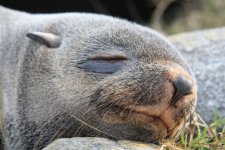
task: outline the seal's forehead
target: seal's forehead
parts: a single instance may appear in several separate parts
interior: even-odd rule
[[[149,47],[149,49],[156,47],[154,44],[159,43],[162,45],[166,45],[165,39],[157,32],[149,28],[140,25],[116,18],[101,15],[85,14],[75,14],[77,15],[69,16],[66,20],[65,18],[56,24],[51,26],[59,26],[58,32],[63,35],[64,39],[72,44],[77,42],[75,41],[81,42],[85,41],[106,44],[113,46],[114,45],[118,45],[124,47],[134,47],[132,48],[139,47]],[[63,33],[59,31],[64,31]]]
[[[167,45],[163,47],[165,47],[169,44],[157,33],[149,29],[149,30],[135,24],[127,23],[112,25],[107,23],[103,26],[99,27],[94,30],[89,31],[84,38],[85,40],[91,43],[101,44],[105,44],[107,46],[118,46],[126,48],[131,48],[135,49],[135,47],[150,47],[147,49],[158,47],[157,43],[161,44],[161,48],[163,45]]]
[[[74,24],[70,24],[71,28],[67,28],[63,39],[67,46],[68,47],[72,47],[74,51],[80,52],[89,51],[88,53],[85,53],[85,55],[100,53],[104,52],[123,53],[127,55],[127,57],[146,62],[146,63],[157,60],[158,61],[162,60],[167,61],[172,61],[185,66],[185,64],[179,53],[177,51],[166,39],[157,32],[149,28],[138,25],[130,22],[115,18],[95,15],[84,15],[82,20],[73,20]],[[73,25],[76,28],[72,28]]]
[[[160,34],[155,34],[155,32],[151,32],[151,30],[139,30],[135,25],[133,29],[132,26],[123,27],[107,26],[106,27],[94,30],[85,38],[83,45],[86,49],[94,51],[109,51],[113,50],[122,51],[126,53],[127,54],[132,54],[133,57],[141,58],[142,57],[147,57],[150,59],[156,58],[157,60],[166,55],[172,55],[170,54],[176,55],[174,51],[175,51],[173,47],[165,40],[158,35]]]

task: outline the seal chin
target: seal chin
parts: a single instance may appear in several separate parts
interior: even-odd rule
[[[164,121],[164,120],[157,116],[149,115],[145,113],[136,111],[134,112],[133,113],[133,117],[135,117],[135,119],[134,120],[142,123],[147,124],[153,127],[154,128],[160,128],[160,129],[164,128],[166,131],[167,133],[169,129],[168,123]]]
[[[133,126],[133,127],[138,129],[138,131],[134,140],[136,140],[144,142],[155,142],[159,141],[163,139],[170,139],[175,138],[182,129],[184,126],[186,121],[189,117],[190,115],[193,111],[193,104],[188,101],[190,100],[187,100],[187,102],[182,104],[177,107],[176,108],[168,104],[164,109],[159,109],[163,107],[154,106],[156,107],[150,106],[138,106],[132,107],[132,106],[124,108],[123,106],[118,107],[114,107],[114,109],[109,109],[104,113],[103,118],[102,118],[104,122],[113,125],[119,125],[117,124],[124,125]],[[128,132],[134,131],[131,129],[127,129],[127,133]],[[132,137],[126,137],[126,139],[130,139]],[[151,111],[153,110],[158,110],[156,111]]]
[[[176,119],[177,117],[178,112],[182,112],[180,111],[175,111],[169,107],[162,113],[160,115],[150,114],[151,110],[150,112],[148,112],[137,110],[132,110],[133,112],[133,120],[130,121],[135,122],[140,122],[140,124],[144,126],[142,127],[148,130],[154,134],[154,141],[157,141],[168,138],[175,138],[182,129],[184,126],[187,119],[190,116],[191,112],[190,106],[185,106],[187,107],[180,108],[180,110],[186,110],[183,115],[182,118]],[[147,125],[147,129],[146,127]]]
[[[137,113],[136,116],[139,122],[144,123],[143,128],[145,128],[151,132],[153,134],[151,138],[154,138],[152,139],[150,140],[152,141],[158,141],[162,139],[164,139],[168,136],[169,128],[168,124],[162,119],[160,117],[156,116],[150,116],[146,114],[142,113],[135,112]],[[147,125],[147,129],[146,127]]]
[[[167,121],[162,118],[155,116],[149,116],[145,114],[141,113],[137,113],[139,117],[139,119],[138,120],[143,123],[145,123],[141,126],[145,129],[150,133],[153,135],[149,136],[149,139],[144,140],[154,142],[159,141],[163,139],[171,139],[176,138],[179,132],[182,131],[182,127],[183,128],[185,123],[185,119],[182,120],[178,123],[172,129],[171,126]]]

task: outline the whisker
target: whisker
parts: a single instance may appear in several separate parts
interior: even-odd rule
[[[42,129],[52,121],[52,118],[54,118],[60,114],[61,113],[56,113],[56,115],[55,115],[50,119],[44,123],[44,124],[37,128],[39,129],[36,131],[38,131]]]
[[[80,134],[84,128],[85,127],[84,124],[81,124],[80,126],[73,135],[72,137],[75,137]],[[81,131],[80,130],[81,130]],[[80,131],[80,132],[79,132]]]
[[[56,139],[59,137],[57,135],[63,127],[70,121],[71,117],[67,119],[60,127],[52,137],[49,141],[51,142],[51,140],[52,142],[55,137],[56,136],[57,136]]]
[[[88,110],[84,112],[82,116],[82,117],[88,113],[95,110],[95,108],[94,107],[90,107],[87,109]]]
[[[75,116],[71,114],[70,113],[71,116],[75,118],[75,119],[79,121],[85,125],[99,132],[114,138],[118,138],[114,136],[105,132],[98,129],[99,128],[94,127],[83,121]]]
[[[62,136],[66,131],[68,129],[75,124],[73,123],[71,123],[68,125],[67,126],[56,138],[57,139],[61,137],[62,137]]]
[[[48,130],[44,131],[39,137],[33,148],[33,150],[35,150],[38,145],[44,137],[46,134],[51,128],[48,128]],[[36,132],[40,131],[46,126],[51,123],[54,119],[55,118],[60,114],[58,113],[55,115],[45,123],[43,123],[45,124],[41,126],[40,129],[39,128]],[[66,118],[60,118],[59,122],[60,121],[64,119]]]

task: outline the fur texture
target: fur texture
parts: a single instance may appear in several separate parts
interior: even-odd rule
[[[148,28],[120,19],[101,15],[82,13],[49,14],[45,15],[24,13],[0,7],[0,77],[1,123],[2,140],[6,149],[40,149],[59,137],[86,136],[100,136],[115,139],[121,139],[136,140],[146,142],[152,142],[175,136],[194,109],[196,101],[196,87],[187,65],[179,53],[166,39],[156,32]],[[172,83],[178,76],[182,76],[191,81],[192,89],[190,94],[182,96],[176,104],[172,106],[171,102],[176,91]],[[50,33],[60,38],[61,44],[56,42],[55,47],[51,47],[51,42],[43,43],[37,39],[28,38],[26,34],[34,32]]]

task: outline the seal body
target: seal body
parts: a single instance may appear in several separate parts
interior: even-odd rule
[[[152,142],[167,138],[173,137],[179,132],[190,115],[194,111],[196,100],[196,86],[188,66],[179,53],[167,40],[154,30],[123,20],[102,15],[82,13],[43,14],[29,14],[0,7],[0,77],[1,125],[2,141],[5,149],[41,149],[54,140],[61,137],[86,136],[96,136],[117,139],[135,140],[145,142]]]

